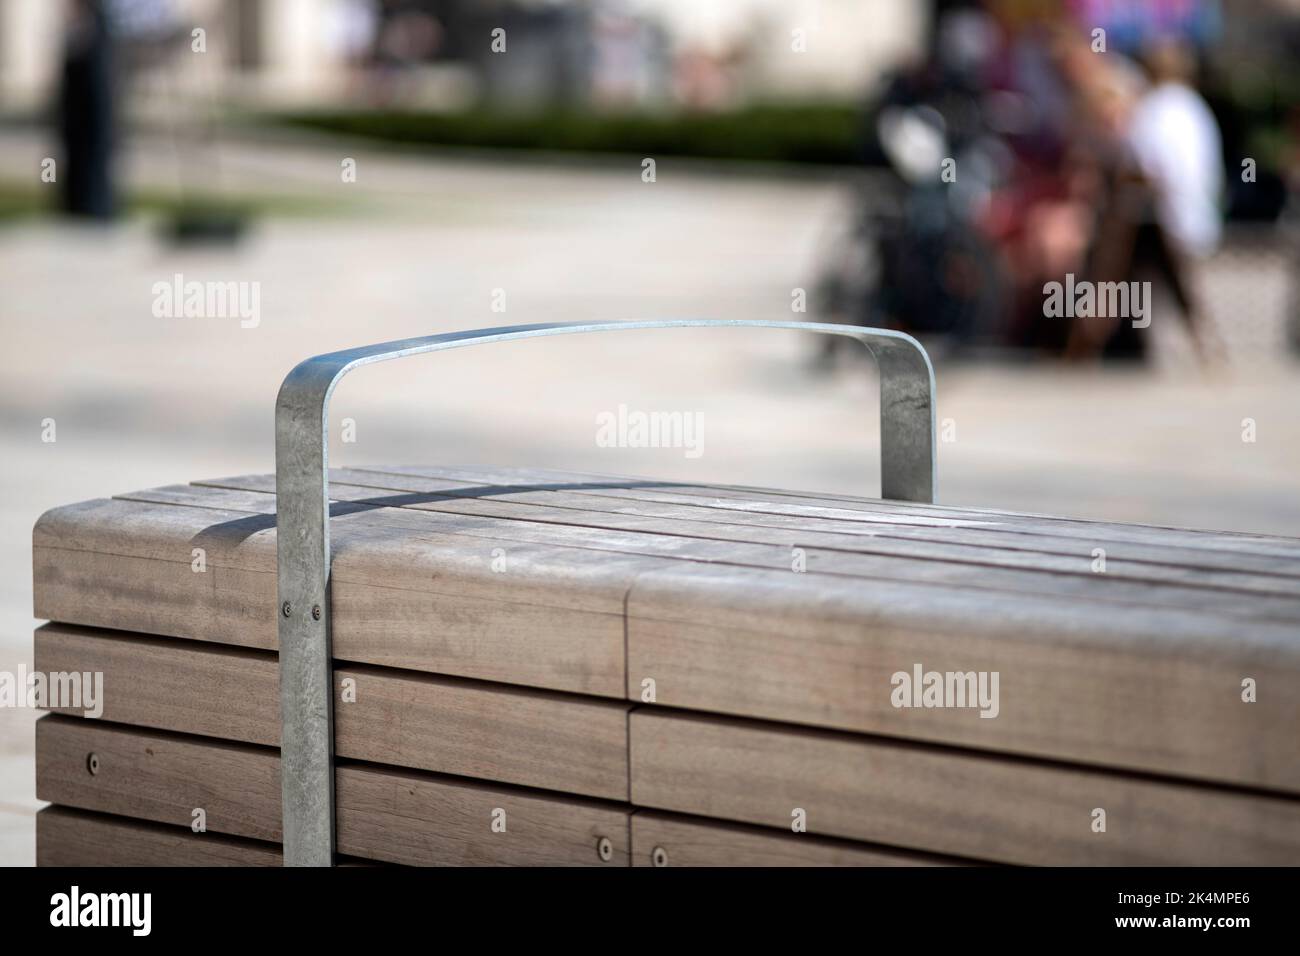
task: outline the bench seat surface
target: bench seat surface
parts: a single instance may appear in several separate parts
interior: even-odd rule
[[[612,864],[779,862],[794,864],[1070,863],[1297,864],[1300,852],[1300,541],[1279,537],[1120,524],[844,496],[497,467],[389,466],[331,471],[331,622],[337,699],[335,707],[339,852],[387,863]],[[41,814],[42,861],[104,862],[150,862],[193,852],[195,862],[279,862],[278,720],[275,476],[251,474],[156,488],[52,509],[34,527],[33,544],[36,630],[35,670],[104,675],[103,722],[89,723],[70,707],[38,723],[38,796],[59,805]],[[896,688],[931,672],[957,683],[997,676],[995,700],[900,707]],[[184,827],[201,804],[214,839],[201,846]],[[1089,826],[1098,807],[1111,816],[1105,839]],[[500,833],[485,822],[500,808],[513,823]],[[806,815],[807,834],[791,833],[791,813]],[[105,770],[86,773],[89,751]]]

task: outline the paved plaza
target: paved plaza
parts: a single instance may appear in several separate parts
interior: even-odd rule
[[[0,226],[0,321],[5,359],[0,395],[0,671],[31,665],[31,527],[41,512],[57,504],[198,478],[273,470],[272,413],[278,383],[297,360],[317,352],[438,331],[528,322],[675,317],[789,319],[792,289],[811,286],[819,249],[844,202],[845,188],[832,177],[796,179],[659,162],[656,183],[643,183],[637,158],[585,166],[373,153],[323,144],[227,143],[211,186],[240,195],[290,195],[304,200],[304,211],[263,220],[235,247],[174,248],[142,217],[108,228],[67,226],[44,218]],[[333,398],[333,464],[438,462],[508,464],[875,494],[879,467],[874,374],[868,363],[846,362],[829,378],[810,373],[811,342],[793,333],[733,329],[642,332],[505,344],[408,360],[355,372]],[[1148,369],[1075,369],[1047,364],[937,364],[940,420],[952,421],[939,452],[939,501],[962,505],[1300,536],[1300,375],[1280,344],[1287,276],[1280,260],[1234,255],[1212,265],[1204,279],[1230,359],[1210,372],[1194,367],[1176,330],[1155,325],[1160,361]],[[0,708],[0,864],[33,862],[33,712]],[[703,422],[702,455],[689,457],[680,449],[605,448],[595,441],[597,416],[619,407],[691,412]],[[183,281],[257,284],[258,317],[158,315],[156,284]],[[173,189],[179,174],[174,154],[145,142],[129,163],[129,179],[142,187]],[[0,182],[38,169],[44,143],[30,132],[0,134]],[[342,156],[357,159],[357,183],[340,182]],[[355,441],[341,440],[344,418],[353,421]],[[1255,441],[1242,441],[1245,419],[1253,420]]]

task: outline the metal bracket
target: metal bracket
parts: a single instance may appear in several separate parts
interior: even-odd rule
[[[276,402],[277,558],[284,864],[332,866],[335,849],[334,810],[333,697],[329,589],[330,560],[328,478],[328,403],[335,386],[346,373],[360,366],[427,352],[549,335],[691,327],[745,327],[796,330],[847,336],[863,342],[874,355],[880,371],[881,467],[882,498],[930,503],[935,489],[935,383],[929,358],[916,339],[899,332],[843,325],[783,321],[689,319],[571,324],[541,324],[462,331],[389,342],[316,356],[297,365],[284,380]]]

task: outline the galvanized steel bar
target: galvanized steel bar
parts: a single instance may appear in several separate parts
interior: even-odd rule
[[[423,353],[496,342],[553,335],[645,329],[738,327],[786,329],[847,336],[863,342],[875,357],[880,371],[881,491],[882,498],[932,503],[935,489],[935,387],[932,366],[921,344],[904,333],[853,326],[785,321],[687,319],[573,324],[541,324],[462,331],[394,341],[316,356],[299,363],[284,380],[276,402],[277,548],[282,739],[283,844],[285,865],[332,865],[335,852],[332,687],[329,590],[328,405],[333,390],[344,374],[360,366]]]

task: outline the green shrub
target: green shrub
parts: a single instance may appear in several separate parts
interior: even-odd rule
[[[358,111],[304,112],[278,115],[272,120],[289,125],[399,144],[600,153],[628,153],[646,156],[684,156],[796,163],[851,164],[857,158],[858,112],[852,105],[758,106],[727,113],[603,114],[556,110],[534,113],[479,111],[450,114],[413,111]]]

